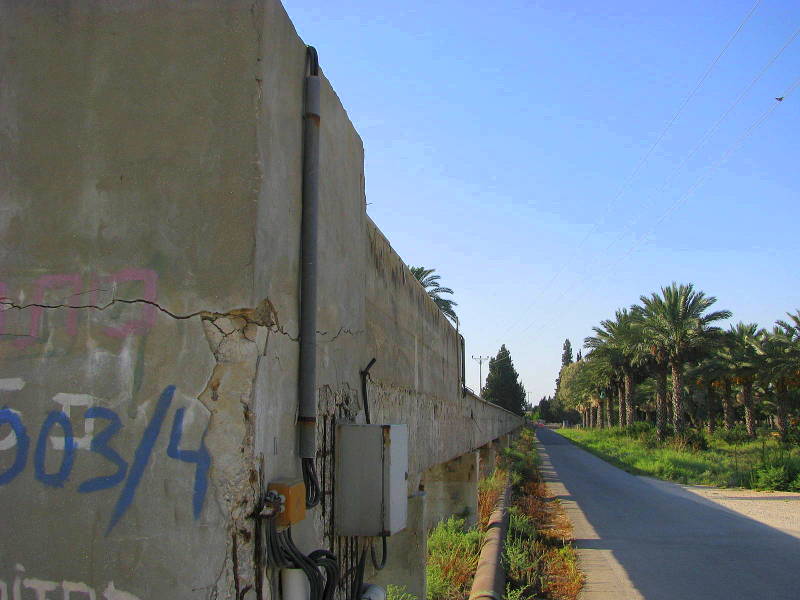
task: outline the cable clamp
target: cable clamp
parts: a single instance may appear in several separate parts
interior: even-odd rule
[[[268,491],[265,495],[258,516],[264,518],[272,517],[285,511],[286,507],[286,498],[285,496],[274,491]]]

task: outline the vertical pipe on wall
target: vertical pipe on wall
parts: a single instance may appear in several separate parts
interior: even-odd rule
[[[316,452],[316,423],[317,401],[316,365],[317,267],[319,184],[320,85],[317,55],[313,48],[309,46],[307,56],[310,69],[305,81],[303,148],[302,216],[301,243],[300,343],[299,366],[299,409],[298,413],[299,435],[299,451],[301,458],[314,460]]]

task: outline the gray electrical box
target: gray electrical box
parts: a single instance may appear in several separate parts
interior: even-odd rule
[[[408,428],[406,424],[376,425],[347,424],[338,426],[336,432],[335,528],[338,534],[346,536],[368,536],[391,535],[405,528],[407,515]]]

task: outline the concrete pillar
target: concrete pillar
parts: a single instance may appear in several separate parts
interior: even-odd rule
[[[430,529],[439,522],[453,515],[465,518],[467,527],[477,523],[477,491],[479,451],[472,451],[448,462],[436,466],[428,470],[425,475],[424,480],[426,495],[426,528]]]
[[[404,530],[388,538],[388,559],[385,567],[366,578],[367,583],[374,583],[384,587],[390,584],[401,586],[405,586],[406,590],[417,598],[423,600],[427,597],[426,576],[427,549],[426,508],[426,494],[421,492],[409,498],[408,503],[407,525]],[[380,542],[376,541],[376,549],[380,560]]]
[[[494,470],[497,453],[493,443],[488,443],[481,447],[478,451],[479,456],[478,460],[479,464],[479,479],[485,478]]]

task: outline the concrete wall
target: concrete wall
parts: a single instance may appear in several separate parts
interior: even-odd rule
[[[299,475],[295,435],[297,382],[302,103],[305,47],[278,1],[238,2],[15,2],[3,0],[0,9],[0,355],[0,598],[49,597],[93,594],[110,599],[255,597],[254,526],[249,516],[265,483],[277,477]],[[373,422],[408,422],[411,432],[410,489],[427,469],[484,444],[519,425],[511,414],[460,392],[458,337],[365,214],[362,143],[327,81],[322,96],[319,354],[320,412],[318,466],[325,490],[323,503],[295,533],[303,548],[329,547],[352,562],[354,541],[335,537],[330,499],[335,481],[332,456],[334,423],[365,419],[358,372],[375,356],[370,387]]]

